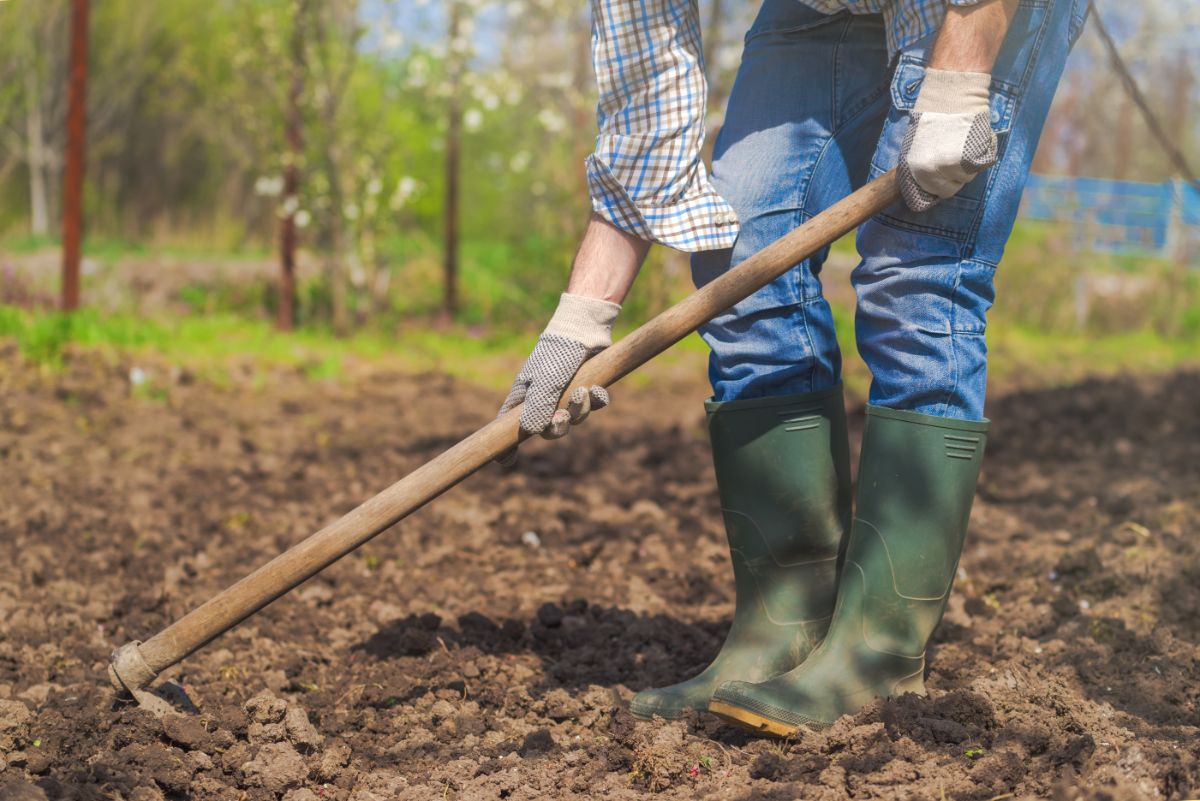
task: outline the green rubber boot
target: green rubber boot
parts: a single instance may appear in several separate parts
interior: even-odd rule
[[[717,688],[708,709],[727,720],[775,736],[792,736],[803,726],[823,729],[845,714],[854,713],[874,698],[924,692],[925,647],[943,614],[960,557],[985,444],[988,422],[954,420],[878,407],[869,407],[863,442],[854,524],[846,545],[833,620],[821,646],[797,668],[765,682],[729,681]]]
[[[679,718],[688,709],[705,710],[715,689],[727,679],[761,681],[791,669],[808,657],[826,632],[835,604],[838,547],[850,520],[849,456],[842,387],[800,395],[706,404],[716,475],[734,572],[736,609],[731,628],[717,657],[701,674],[681,683],[636,694],[629,709],[637,717]]]

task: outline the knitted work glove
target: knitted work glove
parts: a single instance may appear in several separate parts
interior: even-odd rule
[[[517,376],[509,393],[499,411],[501,415],[521,403],[520,429],[527,434],[538,434],[549,440],[566,435],[571,425],[581,423],[591,411],[600,409],[609,404],[609,396],[604,386],[578,387],[572,392],[565,409],[558,409],[558,402],[583,362],[610,345],[612,325],[621,307],[612,302],[564,293],[555,313]],[[496,460],[506,467],[516,462],[516,448]]]
[[[899,165],[899,180],[902,197],[912,211],[921,212],[954,195],[977,175],[997,161],[997,140],[990,123],[989,104],[990,74],[926,69],[922,84],[901,149]]]

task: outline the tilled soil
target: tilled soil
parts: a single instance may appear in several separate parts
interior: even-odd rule
[[[989,452],[955,595],[931,653],[927,696],[878,702],[828,731],[785,743],[755,739],[703,716],[677,723],[635,721],[624,708],[633,691],[686,678],[715,654],[732,611],[732,586],[696,383],[616,392],[616,404],[562,444],[529,443],[518,469],[484,471],[165,674],[182,683],[200,712],[158,719],[107,690],[103,671],[113,647],[154,633],[237,578],[489,420],[495,395],[433,375],[402,375],[374,369],[337,384],[312,383],[289,371],[213,385],[177,370],[149,367],[147,385],[131,389],[128,363],[82,352],[57,373],[26,366],[9,347],[0,369],[0,799],[495,799],[636,798],[804,799],[1194,798],[1200,795],[1200,568],[1196,532],[1200,517],[1200,373],[1120,380],[994,397]]]

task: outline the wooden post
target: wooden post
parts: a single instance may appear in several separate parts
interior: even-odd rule
[[[448,63],[449,92],[448,105],[448,124],[445,145],[445,180],[443,294],[441,316],[444,322],[450,321],[457,313],[459,304],[458,287],[459,233],[458,229],[460,160],[462,113],[460,92],[463,63],[463,54],[459,52],[462,6],[461,0],[450,0]]]
[[[73,311],[80,306],[80,266],[83,229],[83,189],[85,174],[86,121],[86,99],[89,23],[89,0],[72,0],[71,15],[71,48],[67,129],[67,143],[62,226],[62,273],[61,306],[64,311]],[[41,165],[31,165],[31,169],[41,169]]]
[[[287,148],[284,168],[283,213],[280,224],[280,273],[277,326],[280,330],[289,331],[295,327],[296,283],[296,249],[297,245],[296,216],[299,200],[299,166],[303,150],[301,104],[304,76],[304,50],[303,27],[306,11],[306,0],[295,0],[291,44],[291,76],[286,109],[285,132]]]

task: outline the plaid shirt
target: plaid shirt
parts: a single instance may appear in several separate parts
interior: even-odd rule
[[[712,188],[701,154],[704,139],[707,98],[697,0],[592,0],[593,18],[592,47],[599,92],[597,145],[587,162],[587,174],[593,210],[618,228],[642,238],[688,252],[731,247],[739,230],[734,209]],[[973,5],[980,0],[797,0],[821,12],[883,13],[891,52],[896,52],[939,27],[947,5]]]

